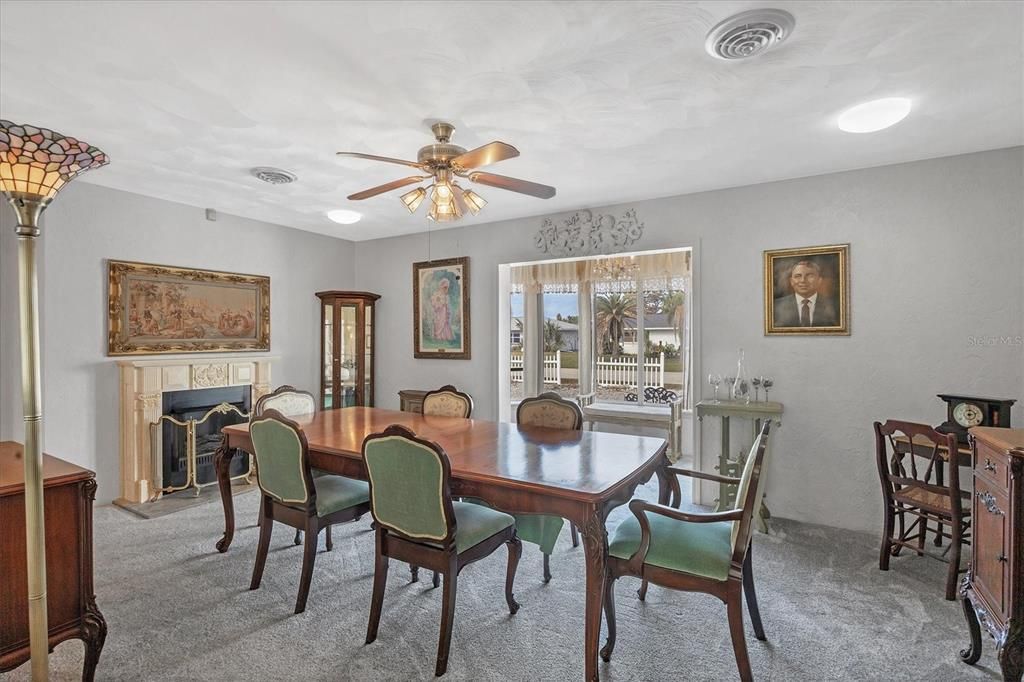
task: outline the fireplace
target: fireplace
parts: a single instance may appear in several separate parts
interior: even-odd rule
[[[197,496],[202,488],[216,483],[214,456],[221,442],[220,430],[226,426],[247,421],[251,407],[251,386],[231,386],[233,387],[192,389],[166,392],[162,396],[163,415],[152,425],[153,481],[155,492],[164,494],[192,489]],[[233,458],[230,473],[231,478],[247,478],[249,473],[249,459],[246,455]]]

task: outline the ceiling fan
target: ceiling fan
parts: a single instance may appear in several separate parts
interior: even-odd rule
[[[362,200],[406,186],[430,180],[432,184],[403,193],[400,198],[410,213],[414,213],[430,192],[429,218],[438,222],[459,220],[467,209],[476,216],[487,202],[471,189],[462,189],[456,178],[463,178],[475,183],[545,199],[555,196],[556,189],[550,186],[519,179],[475,170],[480,167],[519,156],[519,151],[514,147],[501,141],[495,141],[469,151],[450,142],[455,127],[445,122],[436,122],[431,127],[437,142],[420,148],[416,162],[355,152],[338,152],[338,156],[347,156],[403,165],[418,169],[427,174],[409,176],[350,195],[348,200]]]

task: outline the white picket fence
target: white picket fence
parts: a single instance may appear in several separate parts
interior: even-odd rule
[[[544,353],[544,374],[543,383],[561,385],[561,351],[556,351],[555,353]],[[523,380],[524,357],[522,352],[517,353],[513,352],[510,359],[510,373],[512,382],[521,383]]]
[[[618,356],[599,356],[596,365],[596,372],[595,381],[599,386],[632,387],[637,387],[637,359],[635,355],[622,355]],[[665,362],[665,355],[663,352],[656,355],[647,355],[644,359],[644,380],[645,386],[664,386]]]

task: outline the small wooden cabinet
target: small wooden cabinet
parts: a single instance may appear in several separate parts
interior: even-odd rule
[[[399,391],[400,403],[400,410],[405,412],[422,413],[423,409],[423,399],[427,392],[426,390],[406,389]]]
[[[106,623],[96,605],[93,584],[93,531],[92,516],[96,485],[94,472],[45,454],[43,464],[48,626],[50,648],[66,640],[76,638],[85,641],[85,653],[82,679],[91,682],[106,636]],[[17,667],[29,660],[28,593],[24,497],[23,450],[20,443],[0,441],[0,674]]]
[[[354,406],[373,406],[375,369],[374,350],[375,305],[380,295],[364,292],[334,291],[323,291],[316,294],[321,303],[321,374],[321,382],[319,399],[322,410]]]
[[[1004,682],[1020,682],[1024,668],[1024,429],[976,427],[970,430],[974,484],[971,559],[970,567],[962,583],[960,592],[971,639],[970,647],[959,654],[969,664],[977,663],[981,654],[981,625],[994,639]]]

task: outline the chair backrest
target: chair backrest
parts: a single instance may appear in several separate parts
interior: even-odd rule
[[[315,506],[315,491],[308,459],[308,445],[305,435],[299,425],[274,409],[268,409],[250,422],[250,432],[256,465],[257,482],[263,493],[283,503],[308,508]]]
[[[524,426],[531,426],[567,430],[578,430],[582,429],[583,417],[582,410],[575,402],[564,399],[555,392],[545,392],[536,397],[528,398],[521,401],[517,408],[516,415],[517,423]]]
[[[447,455],[438,444],[415,436],[408,428],[392,424],[384,432],[370,435],[364,440],[362,449],[369,482],[371,513],[378,526],[394,531],[407,538],[446,545],[454,540],[456,525],[450,490],[450,463]]]
[[[750,541],[754,526],[754,518],[759,512],[763,495],[765,478],[763,469],[772,419],[765,419],[759,436],[754,442],[748,455],[741,475],[736,495],[735,509],[742,509],[744,513],[740,521],[734,521],[731,538],[735,558],[742,555]]]
[[[300,390],[288,385],[282,385],[270,393],[260,397],[257,401],[252,415],[259,417],[268,409],[272,409],[287,417],[294,418],[309,415],[315,415],[317,410],[317,402],[312,393]]]
[[[888,420],[883,424],[875,421],[876,461],[884,493],[888,499],[896,491],[908,485],[930,485],[936,490],[948,491],[953,511],[959,514],[961,510],[959,478],[959,468],[956,464],[958,455],[957,436],[939,432],[927,424],[895,420]],[[953,464],[945,468],[948,473],[948,479],[942,489],[938,488],[933,476],[950,456]]]
[[[453,385],[445,385],[439,389],[428,392],[424,395],[422,406],[423,414],[429,416],[443,416],[468,418],[472,415],[473,403],[471,396],[466,393],[458,391]]]

